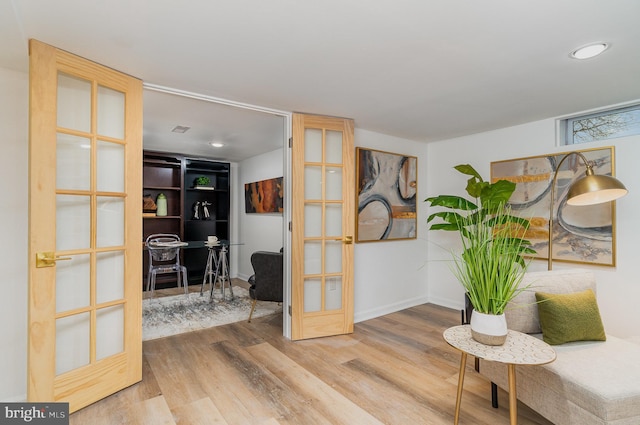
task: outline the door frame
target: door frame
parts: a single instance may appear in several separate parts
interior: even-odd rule
[[[290,141],[292,136],[292,112],[284,111],[220,98],[177,89],[145,82],[143,82],[143,90],[150,90],[189,98],[253,111],[266,113],[284,118],[283,123],[284,127],[283,154],[283,169],[284,199],[283,226],[282,230],[284,279],[283,286],[283,335],[291,340],[291,317],[288,311],[288,307],[291,303],[291,233],[288,226],[291,221],[291,157]],[[238,236],[238,224],[235,220],[231,220],[230,227],[230,238]]]

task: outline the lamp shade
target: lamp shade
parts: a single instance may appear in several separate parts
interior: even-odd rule
[[[567,204],[571,205],[580,206],[597,204],[612,201],[625,195],[629,192],[620,181],[611,176],[605,175],[600,175],[592,174],[588,172],[586,176],[575,182],[570,188],[567,197]]]

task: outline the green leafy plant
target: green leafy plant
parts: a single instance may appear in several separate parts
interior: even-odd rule
[[[195,179],[195,185],[198,186],[209,186],[211,182],[210,178],[205,176],[201,176]]]
[[[476,311],[488,314],[502,314],[508,302],[526,288],[518,288],[528,265],[524,255],[535,253],[529,241],[523,238],[530,221],[512,215],[508,201],[515,189],[515,184],[505,180],[500,180],[494,183],[485,182],[477,171],[468,163],[453,167],[461,173],[469,176],[465,190],[474,200],[452,195],[442,195],[425,199],[432,207],[442,207],[447,209],[432,214],[428,217],[427,223],[439,218],[441,222],[432,224],[429,230],[457,231],[463,244],[462,253],[453,253],[454,264],[453,272],[466,291],[470,301]]]

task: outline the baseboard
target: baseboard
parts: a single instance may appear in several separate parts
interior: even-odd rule
[[[354,314],[354,323],[360,322],[378,317],[405,309],[419,305],[424,304],[428,302],[427,297],[420,297],[406,300],[383,306]]]
[[[251,275],[247,275],[238,273],[235,277],[236,278],[237,278],[244,281],[248,281],[248,280]]]
[[[428,302],[433,304],[447,308],[458,310],[464,309],[464,299],[460,300],[452,300],[448,298],[430,297]]]

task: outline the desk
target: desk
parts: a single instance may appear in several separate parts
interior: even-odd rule
[[[472,338],[470,325],[463,325],[450,328],[444,331],[443,336],[446,342],[453,347],[461,351],[461,358],[454,421],[454,425],[458,425],[460,407],[467,354],[489,361],[494,361],[507,364],[508,370],[509,394],[510,425],[517,425],[517,401],[515,365],[540,365],[552,362],[556,359],[556,354],[552,347],[544,342],[532,336],[509,329],[505,343],[501,346],[490,346],[479,343]]]

